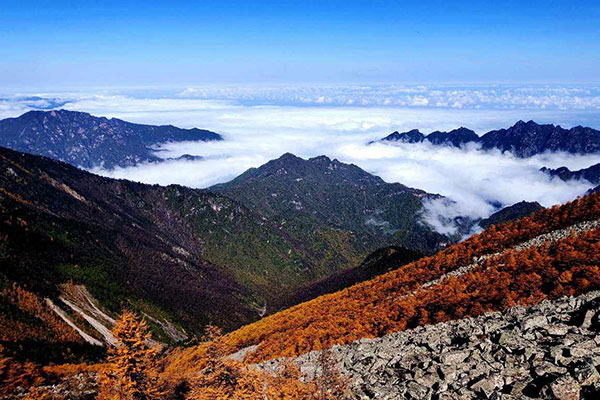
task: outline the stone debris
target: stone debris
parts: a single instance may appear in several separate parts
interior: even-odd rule
[[[478,317],[426,326],[373,339],[362,339],[345,346],[335,346],[330,350],[339,361],[339,368],[349,379],[356,399],[559,399],[600,399],[600,291],[595,291],[574,298],[568,297],[553,301],[546,301],[531,307],[515,307],[502,312],[488,313]],[[319,352],[315,351],[295,359],[307,379],[312,379],[319,371]],[[276,370],[280,361],[273,360],[262,365],[268,370]]]

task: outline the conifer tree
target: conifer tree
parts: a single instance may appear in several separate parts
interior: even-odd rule
[[[98,399],[103,400],[150,400],[162,398],[158,382],[156,368],[157,349],[149,346],[151,335],[148,327],[145,321],[139,318],[132,312],[125,310],[113,329],[113,333],[118,342],[117,347],[109,349],[109,356],[108,360],[111,366],[107,372],[102,375],[100,383],[101,388]]]

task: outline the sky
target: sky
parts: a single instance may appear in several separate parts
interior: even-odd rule
[[[509,0],[421,1],[354,0],[334,1],[321,0],[285,1],[97,1],[25,1],[4,1],[0,10],[0,87],[19,89],[53,89],[64,88],[217,85],[388,83],[392,82],[485,83],[561,82],[600,83],[600,1]]]
[[[397,182],[449,197],[454,201],[428,204],[425,218],[443,232],[451,230],[439,216],[466,215],[483,218],[495,210],[493,204],[509,205],[522,200],[537,201],[546,206],[564,202],[586,192],[590,183],[553,180],[538,170],[542,167],[584,168],[600,161],[597,155],[546,154],[526,159],[470,147],[459,149],[418,145],[368,144],[393,132],[418,128],[424,133],[466,126],[480,134],[525,120],[570,126],[583,125],[600,130],[600,1],[513,0],[413,1],[364,0],[226,1],[98,1],[4,1],[0,7],[0,118],[16,117],[29,110],[63,108],[140,123],[162,124],[209,129],[224,135],[224,142],[163,144],[154,150],[165,158],[188,154],[202,156],[202,161],[173,161],[107,170],[98,165],[93,171],[103,175],[165,185],[175,183],[201,188],[231,179],[251,167],[256,167],[289,151],[305,158],[322,155],[353,163],[389,182]]]
[[[371,143],[395,130],[404,131],[417,128],[426,133],[465,126],[481,134],[491,130],[510,126],[519,120],[533,120],[539,123],[554,123],[567,127],[582,125],[600,128],[600,89],[596,86],[402,86],[392,85],[374,86],[314,87],[210,88],[200,87],[160,90],[115,90],[64,92],[0,93],[0,117],[17,116],[30,109],[62,108],[139,123],[160,124],[210,129],[223,135],[224,141],[167,143],[156,146],[155,153],[165,159],[176,158],[184,154],[200,156],[200,160],[169,160],[159,163],[143,163],[133,167],[108,170],[98,165],[92,172],[112,177],[165,185],[176,183],[201,189],[232,179],[249,168],[259,166],[287,152],[306,158],[324,155],[357,165],[389,182],[396,182],[448,197],[451,201],[437,201],[426,204],[423,220],[445,234],[455,229],[451,217],[461,215],[483,218],[495,211],[497,205],[507,206],[523,200],[540,202],[544,206],[563,203],[584,193],[594,185],[586,181],[564,182],[540,171],[541,167],[581,169],[600,162],[600,156],[553,153],[522,159],[495,151],[485,151],[473,146],[458,149],[424,144]]]

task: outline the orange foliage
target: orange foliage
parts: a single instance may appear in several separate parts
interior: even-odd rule
[[[206,350],[203,357],[199,360],[200,367],[192,380],[190,393],[186,396],[186,400],[223,400],[227,399],[246,400],[262,400],[266,399],[283,400],[324,400],[331,399],[342,400],[348,398],[345,383],[334,366],[329,353],[323,358],[322,367],[323,374],[313,382],[302,382],[299,368],[291,361],[283,362],[280,369],[277,373],[269,373],[258,368],[227,358],[224,349],[223,338],[216,329],[209,327],[209,333],[210,341],[206,343]]]
[[[422,285],[458,268],[472,263],[474,257],[495,253],[542,234],[583,221],[600,219],[600,192],[577,199],[562,206],[540,211],[532,216],[491,228],[433,256],[422,259],[371,280],[332,294],[326,295],[283,311],[241,328],[225,336],[224,341],[230,352],[252,345],[258,345],[258,349],[249,355],[246,361],[255,362],[281,356],[296,356],[321,347],[329,347],[334,344],[344,344],[363,337],[375,337],[423,324],[444,321],[501,309],[519,304],[533,304],[548,296],[553,298],[567,294],[577,294],[600,286],[598,230],[578,238],[573,236],[554,244],[517,252],[510,250],[482,262],[480,266],[461,276],[445,279],[439,284],[423,289]],[[175,353],[171,358],[172,364],[169,368],[180,369],[193,368],[193,360],[202,356],[204,349],[200,347]]]
[[[109,349],[109,356],[108,360],[110,364],[102,375],[100,382],[101,388],[98,398],[104,400],[143,400],[160,399],[163,394],[159,387],[156,366],[157,353],[156,349],[149,347],[148,343],[151,338],[150,330],[144,320],[138,319],[136,315],[125,310],[113,329],[113,333],[118,342],[118,347]]]
[[[0,340],[13,342],[30,339],[47,341],[52,343],[67,342],[83,343],[83,339],[68,325],[58,316],[52,310],[39,296],[28,291],[13,283],[12,286],[3,290],[1,295],[17,308],[25,313],[30,315],[40,320],[40,325],[9,319],[9,315],[0,314],[0,326],[2,326],[2,330],[0,330]],[[39,329],[41,325],[44,329]]]
[[[39,365],[29,362],[20,362],[12,358],[2,355],[1,348],[0,346],[0,395],[3,396],[13,395],[16,391],[17,387],[27,388],[32,386],[39,385],[44,382],[44,376]]]

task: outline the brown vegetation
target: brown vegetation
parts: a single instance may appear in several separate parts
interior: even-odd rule
[[[159,384],[156,361],[157,362],[158,349],[148,346],[151,338],[150,331],[145,321],[140,319],[130,311],[125,310],[113,329],[113,333],[118,342],[116,347],[110,349],[108,359],[109,365],[100,378],[100,392],[98,396],[98,400],[150,400],[163,398],[164,394]]]
[[[422,285],[462,266],[471,264],[476,257],[505,250],[514,245],[551,231],[567,227],[577,222],[600,219],[600,193],[595,193],[578,199],[562,206],[540,211],[532,216],[489,229],[435,255],[422,259],[376,278],[330,295],[326,295],[275,314],[233,332],[225,337],[225,344],[233,351],[252,345],[258,345],[258,349],[248,356],[247,361],[254,362],[281,356],[296,356],[318,348],[347,343],[363,337],[375,337],[419,325],[479,314],[486,311],[502,309],[517,304],[529,304],[538,302],[545,298],[577,293],[600,287],[598,230],[580,237],[572,236],[557,243],[517,252],[512,250],[483,262],[481,266],[458,278],[451,278],[426,289],[420,289]],[[180,369],[193,368],[193,361],[204,353],[202,346],[179,352],[172,357],[172,368]]]
[[[0,325],[2,328],[0,331],[0,341],[9,342],[16,342],[24,340],[42,340],[53,343],[67,342],[78,343],[83,343],[82,338],[58,316],[51,309],[42,298],[37,295],[22,288],[16,284],[4,289],[0,294],[0,300],[8,303],[20,312],[33,317],[33,321],[20,321],[14,318],[11,318],[11,314],[5,313],[0,313]]]

